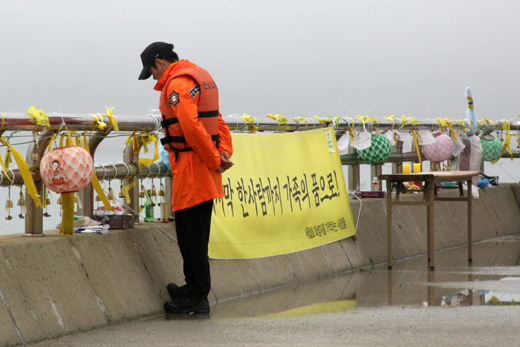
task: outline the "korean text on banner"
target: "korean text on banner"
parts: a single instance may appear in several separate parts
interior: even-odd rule
[[[223,174],[225,197],[215,200],[209,247],[210,258],[223,259],[239,259],[265,257],[295,252],[319,246],[355,235],[355,229],[349,200],[338,151],[336,140],[332,129],[321,129],[312,131],[278,134],[232,134],[234,151],[232,160],[235,164],[233,168]]]

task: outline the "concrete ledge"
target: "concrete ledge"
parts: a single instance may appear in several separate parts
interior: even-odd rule
[[[144,316],[163,313],[162,305],[168,298],[166,284],[172,281],[183,283],[182,264],[173,224],[161,224],[156,227],[148,224],[124,231],[112,231],[107,235],[83,235],[63,236],[50,234],[41,238],[25,238],[18,234],[0,237],[0,313],[0,346],[19,344],[86,330]],[[211,260],[213,283],[210,301],[220,301],[281,286],[354,270],[386,262],[386,202],[383,198],[363,201],[356,242],[351,238],[313,249],[292,254],[260,259],[242,260]],[[520,187],[515,184],[481,190],[481,199],[474,201],[473,213],[474,241],[520,232]],[[394,259],[403,259],[426,253],[426,209],[422,207],[395,207],[393,213]],[[437,202],[436,207],[436,250],[459,246],[466,243],[466,209],[463,203]],[[356,217],[360,206],[358,201],[351,201],[353,213]],[[403,199],[417,199],[417,195],[410,194]],[[452,191],[442,191],[441,195],[457,193]]]

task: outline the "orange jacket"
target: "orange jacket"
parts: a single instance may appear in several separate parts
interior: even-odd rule
[[[232,143],[229,128],[219,113],[214,119],[218,119],[218,135],[219,145],[218,150],[207,128],[214,133],[214,125],[204,124],[205,120],[199,117],[199,112],[218,111],[218,91],[210,75],[204,70],[186,60],[181,61],[171,64],[161,77],[154,88],[161,91],[160,108],[164,118],[169,119],[177,118],[179,123],[165,127],[165,131],[175,131],[169,135],[183,137],[184,143],[175,143],[171,147],[182,148],[190,147],[189,151],[178,153],[178,159],[174,150],[169,151],[170,163],[173,177],[172,192],[172,211],[182,210],[203,202],[224,196],[221,173],[216,171],[220,165],[220,151],[226,151],[232,156]]]

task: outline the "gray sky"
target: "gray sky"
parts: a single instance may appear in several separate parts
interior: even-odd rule
[[[141,66],[139,54],[152,41],[172,42],[178,54],[207,69],[213,76],[220,90],[222,115],[247,113],[259,117],[271,113],[304,117],[355,114],[368,114],[379,118],[393,114],[411,116],[421,119],[436,117],[465,117],[466,102],[464,92],[467,85],[472,89],[478,118],[504,119],[520,115],[518,90],[520,31],[520,1],[314,1],[302,0],[224,1],[196,0],[112,1],[2,0],[0,83],[1,87],[0,112],[24,112],[33,104],[47,112],[80,113],[105,112],[105,106],[115,107],[114,114],[145,115],[149,106],[157,108],[159,93],[153,90],[154,80],[137,81]]]

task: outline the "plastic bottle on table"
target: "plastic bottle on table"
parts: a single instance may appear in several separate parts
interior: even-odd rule
[[[377,191],[381,190],[379,188],[380,186],[379,181],[377,177],[374,177],[372,182],[371,189],[373,191]]]

